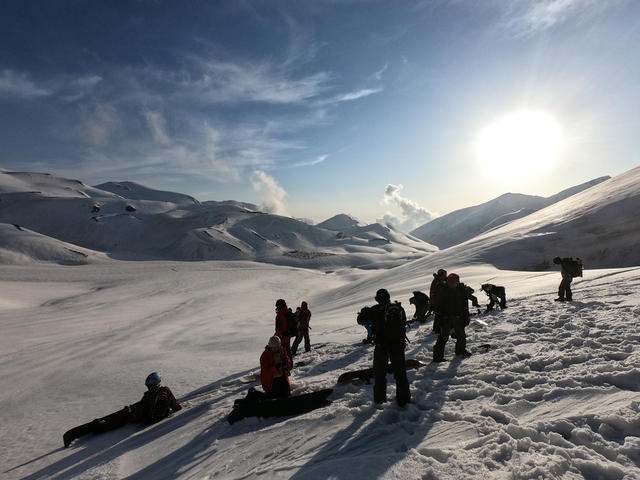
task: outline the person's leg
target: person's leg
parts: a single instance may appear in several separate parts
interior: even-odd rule
[[[296,337],[294,342],[291,348],[291,356],[296,355],[297,351],[297,349],[302,339],[302,332],[300,332]]]
[[[433,357],[434,361],[440,361],[444,360],[444,354],[445,346],[449,338],[449,334],[451,329],[451,324],[448,319],[443,322],[443,324],[440,329],[440,332],[433,349]]]
[[[405,357],[404,346],[393,349],[389,353],[390,359],[396,385],[396,400],[399,406],[403,406],[410,402],[410,390],[405,365]]]
[[[307,325],[307,327],[303,327],[303,335],[305,343],[304,342],[306,352],[310,351],[311,348],[310,343],[310,335],[309,333],[310,329]]]
[[[374,352],[373,364],[374,382],[374,386],[373,390],[374,394],[374,403],[379,404],[385,403],[387,401],[386,388],[386,382],[388,359],[388,353],[385,347],[376,345]]]
[[[456,342],[455,351],[456,355],[465,355],[468,353],[466,349],[466,334],[462,318],[456,318],[452,323],[456,336]]]
[[[572,293],[571,289],[572,277],[568,277],[566,281],[566,300],[571,301],[572,301]]]

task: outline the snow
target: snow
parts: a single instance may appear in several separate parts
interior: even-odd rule
[[[0,260],[3,274],[0,283],[1,404],[0,475],[3,479],[292,478],[316,479],[391,478],[442,480],[466,478],[517,479],[640,479],[640,263],[624,265],[629,255],[596,255],[592,234],[612,251],[637,240],[637,221],[638,168],[442,252],[388,227],[375,225],[362,236],[348,239],[284,217],[262,214],[238,202],[166,204],[156,198],[119,198],[76,183],[90,198],[58,187],[68,184],[57,178],[56,199],[27,183],[23,190],[0,190]],[[447,344],[446,363],[430,363],[435,338],[427,324],[408,330],[407,356],[425,364],[408,372],[413,401],[402,409],[394,403],[394,380],[389,376],[389,404],[373,405],[372,386],[361,381],[337,385],[340,373],[371,366],[373,347],[360,342],[366,332],[354,321],[361,306],[373,304],[377,288],[385,288],[413,314],[408,301],[414,290],[426,291],[438,267],[456,273],[486,301],[478,286],[489,282],[507,287],[508,308],[477,316],[489,325],[468,327],[470,358],[454,358],[452,340]],[[294,394],[333,387],[332,404],[301,416],[265,419],[249,418],[230,426],[226,420],[235,399],[243,397],[251,384],[242,383],[242,377],[258,371],[258,359],[273,329],[274,303],[280,297],[294,307],[305,299],[312,311],[311,352],[299,354],[291,380]],[[186,408],[161,423],[142,429],[132,425],[102,435],[82,437],[65,450],[61,436],[66,430],[141,399],[145,377],[156,370]],[[602,262],[597,269],[585,260],[585,276],[573,282],[574,302],[552,302],[561,276],[553,267],[523,272],[521,254],[531,263],[537,251],[540,263],[556,254],[582,256]],[[107,211],[126,219],[118,228],[102,230],[104,239],[119,235],[120,247],[107,250],[91,249],[101,239],[82,222],[98,198]],[[246,252],[246,259],[223,255],[195,262],[195,238],[216,228]],[[152,227],[136,231],[118,209],[128,203],[138,209],[131,214]],[[549,240],[558,235],[571,243],[566,252]],[[174,236],[183,242],[165,252]],[[31,220],[27,212],[47,211]],[[369,242],[384,233],[384,242]],[[579,227],[583,235],[568,235]],[[256,251],[265,242],[274,246]]]

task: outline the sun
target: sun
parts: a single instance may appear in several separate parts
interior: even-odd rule
[[[532,179],[540,176],[551,168],[558,159],[561,148],[561,132],[560,127],[556,120],[550,115],[539,112],[521,111],[504,117],[488,127],[481,135],[478,142],[478,159],[488,175],[509,181],[523,181]]]

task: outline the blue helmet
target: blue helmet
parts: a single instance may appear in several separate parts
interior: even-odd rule
[[[157,385],[160,384],[161,380],[161,376],[158,372],[154,372],[150,374],[149,374],[147,378],[146,377],[145,385],[148,387],[152,387]]]

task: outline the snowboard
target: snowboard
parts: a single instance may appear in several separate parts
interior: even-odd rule
[[[359,379],[362,380],[367,380],[373,377],[373,367],[365,369],[350,372],[346,372],[340,375],[338,379],[338,383],[344,383]],[[418,368],[424,364],[414,359],[406,359],[405,362],[405,369],[413,369]],[[390,363],[387,368],[388,373],[392,373],[392,368]]]
[[[298,415],[329,405],[332,402],[326,399],[333,391],[333,389],[326,389],[318,391],[284,398],[273,399],[248,403],[244,403],[235,407],[228,416],[228,421],[231,424],[248,417],[261,417],[265,418]]]
[[[129,417],[127,412],[124,408],[111,414],[71,429],[64,433],[63,438],[65,449],[76,439],[91,433],[103,433],[123,426],[129,423]]]

